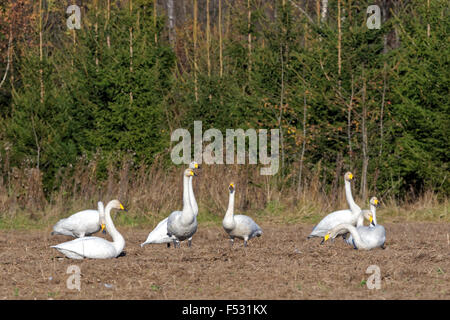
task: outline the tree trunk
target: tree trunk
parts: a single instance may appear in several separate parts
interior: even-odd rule
[[[174,6],[174,1],[172,0],[167,0],[168,13],[169,27],[169,41],[172,47],[173,48],[174,48],[175,40],[175,25]]]
[[[95,60],[96,70],[98,73],[98,66],[99,62],[98,55],[98,0],[96,0],[94,1],[95,19],[94,29],[95,35],[95,47],[96,45],[95,52]]]
[[[328,9],[328,0],[322,0],[322,7],[321,18],[321,22],[325,22],[326,20]]]
[[[154,37],[155,39],[155,44],[159,43],[158,42],[157,29],[157,0],[154,0],[153,3],[153,18],[155,33]]]
[[[247,15],[248,19],[247,23],[248,33],[248,73],[249,83],[250,83],[252,67],[252,58],[251,54],[252,50],[252,44],[251,25],[251,15],[250,0],[247,0],[247,9],[248,13]]]
[[[130,78],[133,71],[133,29],[132,25],[130,25],[129,30],[129,42],[130,62],[130,69],[129,67],[130,73]],[[130,18],[132,15],[132,0],[129,0],[129,8]],[[133,102],[133,93],[131,89],[129,94],[130,100],[130,106]]]
[[[110,48],[110,35],[109,28],[110,14],[111,4],[111,0],[108,0],[107,3],[107,17],[106,21],[107,33],[107,38],[106,36],[107,42],[107,47]]]
[[[198,91],[197,70],[197,27],[198,13],[197,0],[194,0],[194,9],[193,7],[194,13],[193,31],[194,53],[194,83],[195,89],[194,87],[195,99],[197,103],[198,101]]]
[[[39,3],[39,45],[40,61],[40,65],[39,69],[40,77],[39,76],[40,82],[40,101],[42,105],[44,102],[44,95],[45,95],[43,79],[43,65],[42,67],[43,61],[43,40],[42,19],[42,1],[44,0],[40,0]]]
[[[363,158],[361,178],[360,194],[363,199],[367,198],[366,197],[367,189],[367,170],[369,161],[368,152],[368,141],[366,123],[367,114],[366,95],[366,80],[364,74],[364,68],[363,66],[362,78],[363,76],[363,81],[362,102],[361,100],[362,106],[362,122],[361,120],[362,146]]]
[[[218,22],[219,41],[219,56],[220,72],[220,76],[222,79],[223,73],[223,56],[222,32],[222,0],[219,0],[219,7],[218,18],[219,24]]]

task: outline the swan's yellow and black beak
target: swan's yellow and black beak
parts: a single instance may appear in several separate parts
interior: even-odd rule
[[[201,169],[200,165],[197,163],[196,162],[194,166],[195,168],[196,169]]]
[[[369,217],[369,221],[371,225],[373,221],[373,216],[372,213]]]
[[[326,241],[329,240],[330,236],[330,235],[328,232],[323,238],[323,239],[320,244],[322,244]]]
[[[101,232],[104,234],[106,234],[106,228],[105,230],[106,227],[104,223],[102,223],[101,226]]]
[[[120,210],[122,210],[126,212],[129,210],[125,209],[125,208],[121,203],[120,206]]]
[[[353,180],[354,178],[353,174],[351,172],[348,177],[349,177],[350,180]]]
[[[229,186],[229,190],[232,194],[233,191],[234,193],[235,187],[234,183],[230,183]]]
[[[379,205],[379,200],[377,199],[374,200],[374,204],[377,208]]]

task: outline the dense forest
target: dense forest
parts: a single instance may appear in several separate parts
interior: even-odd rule
[[[179,127],[193,131],[194,121],[202,121],[203,132],[212,127],[224,133],[226,129],[280,129],[280,169],[274,177],[260,176],[256,165],[204,165],[196,187],[201,201],[210,210],[221,207],[220,193],[224,194],[229,179],[235,179],[242,197],[238,205],[241,209],[264,208],[275,201],[296,207],[320,195],[331,206],[340,198],[344,173],[351,170],[356,177],[354,191],[364,204],[372,194],[382,199],[394,198],[403,201],[431,192],[444,201],[450,193],[448,153],[450,148],[449,72],[449,2],[445,0],[329,0],[94,0],[90,1],[17,0],[0,2],[0,216],[14,215],[18,211],[31,212],[31,217],[40,217],[38,212],[53,207],[59,212],[92,203],[103,197],[119,197],[138,212],[165,211],[173,207],[174,197],[181,184],[180,167],[171,163],[171,133]],[[72,11],[66,9],[75,3],[80,9],[79,29]],[[370,5],[376,5],[380,12],[368,10]],[[369,25],[379,19],[379,29]]]

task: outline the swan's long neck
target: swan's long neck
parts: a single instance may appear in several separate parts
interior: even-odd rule
[[[358,217],[356,224],[356,227],[359,227],[364,225],[364,215],[362,210],[361,213]]]
[[[233,191],[234,192],[230,192],[228,208],[225,215],[224,220],[233,221],[234,217],[234,208],[235,196],[235,192]]]
[[[99,220],[99,224],[100,224],[104,223],[105,211],[105,210],[103,202],[99,201],[98,204]]]
[[[198,213],[198,207],[193,190],[193,176],[189,177],[189,193],[190,203],[193,211],[196,216]]]
[[[361,239],[360,235],[357,230],[353,225],[349,224],[342,224],[332,229],[331,233],[335,234],[346,230],[351,233],[353,240],[355,244],[358,249],[365,249],[368,247],[367,246],[363,240]]]
[[[345,189],[346,199],[352,213],[353,214],[355,215],[360,214],[361,209],[355,202],[352,195],[351,189],[351,185],[350,181],[345,180]]]
[[[191,205],[189,190],[189,181],[190,177],[184,176],[183,179],[183,207],[182,211],[181,220],[183,224],[188,224],[192,223],[192,222],[195,217]]]
[[[111,202],[107,204],[105,211],[105,221],[106,229],[109,234],[112,238],[113,240],[113,244],[118,254],[119,253],[123,250],[123,249],[125,245],[125,241],[123,237],[118,231],[115,227],[113,222],[111,218],[110,212],[112,208],[112,204]]]
[[[371,204],[370,206],[370,210],[371,210],[373,217],[373,221],[371,222],[375,225],[377,225],[376,214],[376,208],[375,206]]]

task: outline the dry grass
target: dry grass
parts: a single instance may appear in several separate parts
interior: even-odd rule
[[[137,165],[130,160],[123,161],[119,166],[110,165],[107,169],[107,174],[102,176],[98,161],[83,158],[73,167],[58,171],[56,178],[59,187],[46,198],[43,191],[42,174],[37,168],[28,168],[21,170],[13,168],[0,178],[0,228],[14,228],[47,226],[59,219],[79,210],[97,207],[97,201],[101,200],[105,203],[112,199],[118,199],[125,204],[129,211],[126,215],[119,215],[116,223],[134,226],[141,225],[154,225],[172,211],[180,208],[182,201],[182,172],[186,166],[164,168],[163,159],[156,159],[152,166]],[[347,207],[342,179],[338,179],[332,191],[326,192],[325,182],[318,179],[318,172],[304,172],[305,178],[299,192],[293,176],[260,176],[258,167],[241,165],[203,165],[194,181],[194,189],[200,210],[199,222],[214,225],[220,223],[228,203],[228,183],[233,182],[237,185],[236,211],[252,215],[260,221],[288,224],[301,222],[308,223],[316,223],[329,212]],[[440,200],[433,192],[427,192],[413,201],[400,201],[393,198],[380,198],[382,205],[379,211],[379,221],[450,221],[448,210],[448,199]],[[368,208],[368,199],[360,199],[355,195],[357,203],[362,207]]]

